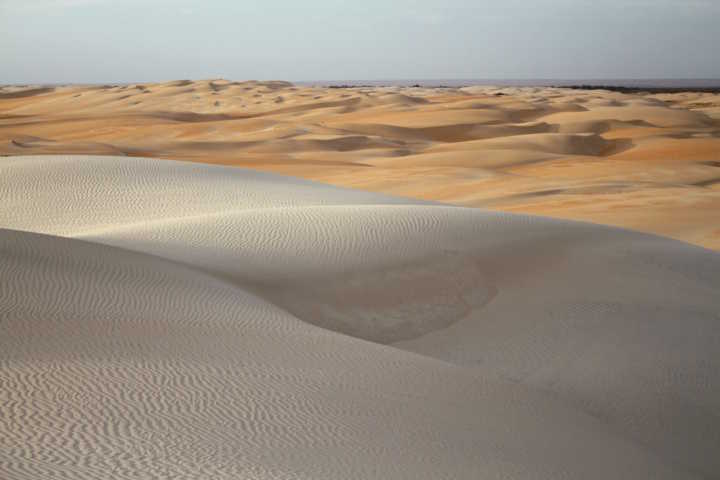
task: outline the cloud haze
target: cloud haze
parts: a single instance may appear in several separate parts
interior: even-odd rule
[[[720,43],[720,2],[713,0],[537,0],[445,0],[350,1],[334,0],[278,0],[271,2],[224,0],[0,0],[0,83],[146,81],[179,78],[280,78],[288,80],[434,78],[720,78],[720,63],[715,49]]]

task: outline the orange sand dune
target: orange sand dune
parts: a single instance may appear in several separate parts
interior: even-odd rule
[[[147,156],[243,166],[298,176],[338,185],[443,202],[595,222],[651,232],[720,250],[720,96],[705,93],[637,94],[545,88],[420,88],[386,87],[338,89],[294,86],[285,82],[234,82],[215,80],[120,86],[0,87],[0,155],[27,155],[60,153]]]

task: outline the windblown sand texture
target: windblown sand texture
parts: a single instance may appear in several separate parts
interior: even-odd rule
[[[0,422],[0,478],[7,479],[579,479],[709,479],[720,474],[720,254],[674,240],[602,226],[396,198],[238,168],[143,158],[45,155],[0,158]]]
[[[100,87],[7,87],[0,89],[0,155],[61,153],[146,156],[235,165],[292,175],[337,185],[448,203],[588,221],[660,234],[716,250],[720,249],[720,96],[702,93],[636,94],[545,88],[343,88],[296,87],[284,82],[233,82],[217,80]]]

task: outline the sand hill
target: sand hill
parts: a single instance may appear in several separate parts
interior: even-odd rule
[[[11,479],[63,478],[452,479],[702,479],[720,476],[720,254],[675,240],[603,226],[434,203],[348,189],[239,168],[144,158],[45,155],[0,158],[0,477]],[[523,166],[522,155],[564,155],[579,150],[594,163],[632,152],[625,141],[597,134],[536,132],[523,134],[508,161]],[[331,144],[402,142],[374,136],[314,134],[286,137],[300,155]],[[487,137],[440,145],[425,141],[428,151],[450,149],[464,162],[463,147],[505,150],[507,140]],[[421,125],[379,127],[356,111],[352,123],[370,128],[433,129],[431,116],[413,119]],[[406,102],[409,109],[428,104],[394,94],[374,99],[370,110]],[[526,106],[497,110],[530,121]],[[299,116],[319,114],[290,104],[282,107]],[[273,148],[258,130],[255,149]],[[175,119],[165,134],[193,123]],[[260,86],[276,95],[290,86]],[[388,161],[387,148],[378,148],[377,162]],[[326,108],[352,109],[339,99]],[[686,122],[687,111],[668,121]],[[169,92],[190,84],[166,85]],[[198,121],[200,130],[217,127]],[[651,137],[648,143],[672,142]]]
[[[461,205],[595,222],[664,235],[717,250],[720,245],[720,96],[706,93],[641,94],[544,88],[405,88],[397,87],[339,88],[297,87],[285,82],[235,82],[212,80],[114,86],[10,87],[0,88],[0,155],[53,154],[92,154],[157,157],[242,166],[312,179],[337,185]]]

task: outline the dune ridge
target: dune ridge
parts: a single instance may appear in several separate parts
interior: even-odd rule
[[[720,95],[706,92],[680,92],[583,90],[543,87],[507,88],[484,86],[441,88],[379,87],[329,88],[318,86],[295,86],[286,82],[237,82],[217,79],[129,85],[33,87],[0,87],[0,155],[89,154],[163,158],[240,166],[301,177],[341,186],[453,204],[607,224],[666,236],[720,251],[720,190],[716,163],[720,157]]]
[[[348,189],[239,168],[143,158],[84,156],[19,156],[0,159],[0,384],[0,473],[9,478],[421,478],[712,478],[720,473],[716,451],[720,450],[720,256],[713,251],[657,236],[591,224],[452,206]]]

